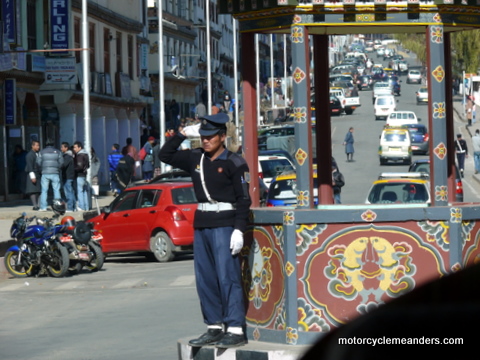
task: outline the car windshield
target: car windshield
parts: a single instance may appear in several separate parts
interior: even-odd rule
[[[374,185],[368,197],[368,201],[373,204],[409,203],[424,203],[428,202],[428,193],[425,184],[406,182],[396,182],[392,183],[383,183]]]
[[[422,127],[409,127],[409,130],[411,134],[418,135],[424,135],[426,132],[426,128]]]
[[[270,200],[289,200],[296,199],[296,179],[287,179],[283,180],[275,181],[270,188],[268,196]],[[318,187],[318,182],[317,178],[314,178],[314,196],[317,197]]]
[[[279,158],[280,159],[274,159],[262,160],[260,161],[264,178],[272,178],[279,175],[280,174],[286,170],[292,170],[292,165],[287,159],[283,159]]]
[[[405,132],[386,132],[385,131],[384,136],[385,141],[390,142],[407,142],[408,140],[408,138]]]
[[[393,105],[394,103],[394,102],[393,98],[389,97],[385,97],[385,98],[380,97],[378,98],[377,99],[377,105]]]

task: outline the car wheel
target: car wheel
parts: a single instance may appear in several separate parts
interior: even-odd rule
[[[385,159],[380,158],[380,165],[385,165],[387,162]]]
[[[411,165],[411,161],[412,163],[411,159],[412,161],[411,157],[409,158],[405,161],[405,165]]]
[[[345,112],[347,115],[351,115],[353,112],[353,110],[349,109],[350,110],[345,110]]]
[[[150,250],[154,258],[159,262],[168,262],[174,259],[174,246],[170,238],[166,232],[160,231],[153,236],[150,240]]]

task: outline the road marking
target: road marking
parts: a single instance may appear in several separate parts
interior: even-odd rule
[[[15,284],[10,284],[2,287],[1,286],[0,291],[14,291],[19,289],[23,287],[25,287],[29,286],[24,283],[13,283]]]
[[[126,279],[120,282],[113,286],[112,285],[112,289],[126,288],[130,288],[135,286],[136,285],[141,283],[142,279],[135,278],[137,279]]]
[[[195,276],[193,275],[186,275],[184,276],[180,276],[175,279],[176,280],[171,283],[170,282],[170,286],[189,286],[195,284]]]
[[[69,290],[73,289],[84,288],[87,283],[86,281],[70,281],[66,283],[61,285],[54,288],[53,289],[54,291],[63,290]]]

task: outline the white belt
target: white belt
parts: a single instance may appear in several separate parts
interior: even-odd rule
[[[234,210],[235,208],[234,204],[222,202],[218,202],[216,203],[198,203],[198,210],[205,211],[214,211],[218,212],[223,211]]]

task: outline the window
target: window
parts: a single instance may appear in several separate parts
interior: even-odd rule
[[[111,73],[110,72],[110,45],[111,41],[110,38],[111,34],[109,29],[105,28],[104,29],[103,37],[104,51],[104,66],[103,64],[104,69],[103,71],[107,74]]]
[[[122,56],[122,36],[120,32],[117,32],[116,35],[116,62],[117,72],[121,72],[123,71]]]
[[[155,206],[157,201],[158,201],[158,197],[155,196],[157,191],[155,190],[142,190],[139,197],[138,207],[141,208],[146,208]]]
[[[89,23],[89,42],[88,46],[90,50],[89,52],[90,70],[94,72],[96,68],[95,65],[95,24],[91,23]]]
[[[172,189],[172,200],[174,204],[192,204],[197,203],[197,200],[194,191],[193,187],[182,187],[184,188],[180,188]]]
[[[74,47],[77,48],[77,49],[81,47],[81,22],[80,18],[76,17],[74,19]],[[81,51],[75,51],[75,55],[76,61],[77,63],[81,63]]]
[[[127,50],[128,74],[131,80],[134,76],[133,63],[133,36],[129,35],[128,34],[127,41]]]
[[[119,195],[111,206],[111,213],[123,211],[130,210],[135,208],[135,199],[138,192],[136,191],[127,191]]]
[[[34,0],[28,0],[27,5],[27,35],[28,49],[37,49],[37,45],[36,12],[37,12],[36,7],[36,1]]]

